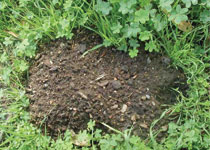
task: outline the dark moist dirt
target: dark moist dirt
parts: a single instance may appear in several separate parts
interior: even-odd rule
[[[74,40],[60,40],[54,41],[49,44],[42,47],[42,52],[38,54],[36,60],[30,69],[30,77],[28,83],[28,95],[31,101],[30,110],[32,118],[32,122],[37,125],[47,129],[48,134],[55,137],[60,133],[64,133],[67,129],[71,129],[77,132],[87,127],[87,124],[90,119],[95,120],[98,128],[107,129],[99,123],[103,122],[119,130],[124,130],[133,126],[133,133],[139,135],[143,138],[147,138],[151,122],[160,117],[163,111],[162,104],[171,104],[175,102],[176,97],[175,93],[171,90],[172,87],[176,88],[181,79],[183,81],[184,75],[178,71],[167,67],[170,62],[169,58],[155,54],[147,53],[140,48],[138,57],[132,59],[125,53],[117,51],[113,48],[103,48],[99,51],[92,52],[83,58],[81,58],[82,53],[100,43],[102,40],[93,34],[85,32],[76,33]],[[164,119],[156,128],[167,127]]]

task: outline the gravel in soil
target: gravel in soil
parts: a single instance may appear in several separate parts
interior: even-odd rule
[[[177,85],[177,81],[183,80],[184,75],[178,71],[166,66],[171,63],[169,58],[155,54],[145,52],[144,49],[139,50],[139,54],[137,58],[132,59],[125,53],[118,51],[113,48],[103,48],[98,51],[90,52],[86,57],[81,57],[83,53],[101,42],[100,38],[91,33],[83,32],[78,32],[73,40],[60,40],[54,41],[42,47],[42,51],[37,55],[36,59],[30,69],[30,74],[27,92],[31,102],[30,107],[30,113],[32,117],[32,122],[38,126],[42,125],[43,131],[46,125],[48,134],[55,137],[60,133],[64,133],[67,129],[71,129],[77,132],[87,127],[87,124],[90,119],[97,121],[97,127],[105,129],[99,122],[103,122],[119,130],[124,130],[133,126],[133,132],[143,138],[148,137],[149,128],[153,120],[159,118],[163,110],[161,104],[171,104],[175,102],[175,94],[170,89]],[[159,127],[166,127],[164,121]]]

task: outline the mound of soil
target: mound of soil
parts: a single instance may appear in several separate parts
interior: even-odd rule
[[[128,55],[113,48],[103,48],[99,51],[92,52],[83,58],[81,57],[83,52],[102,42],[94,34],[79,32],[73,40],[69,41],[65,40],[57,40],[43,47],[43,52],[38,55],[35,62],[30,69],[30,77],[28,83],[28,94],[31,101],[30,110],[32,118],[32,122],[38,125],[46,125],[48,131],[51,136],[55,136],[59,133],[63,133],[66,129],[72,129],[78,131],[85,128],[90,119],[94,120],[98,123],[103,122],[119,130],[124,130],[133,126],[135,133],[144,138],[147,136],[150,125],[153,120],[159,118],[162,111],[161,104],[171,104],[175,99],[175,95],[169,91],[175,84],[175,82],[183,78],[183,74],[176,70],[166,67],[170,63],[170,59],[156,54],[146,53],[143,49],[139,51],[138,57],[131,59]]]

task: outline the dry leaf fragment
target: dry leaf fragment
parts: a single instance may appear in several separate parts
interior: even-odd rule
[[[11,35],[15,37],[16,38],[18,38],[18,35],[11,31],[4,31]]]
[[[144,123],[141,123],[140,126],[146,129],[148,128],[148,125]]]
[[[182,21],[179,25],[178,23],[178,28],[182,31],[187,32],[192,31],[193,28],[191,23],[188,21]]]
[[[87,99],[89,98],[85,95],[85,94],[80,91],[78,91],[78,93],[82,98]]]

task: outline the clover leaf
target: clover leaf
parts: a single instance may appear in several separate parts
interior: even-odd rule
[[[132,58],[136,57],[138,54],[138,50],[136,49],[129,49],[129,56]]]
[[[187,8],[191,7],[191,4],[195,5],[198,4],[198,0],[182,0],[183,4],[184,2]]]
[[[105,2],[101,0],[97,0],[97,4],[95,6],[96,11],[99,12],[100,12],[104,15],[108,15],[112,9],[112,8],[109,2]]]
[[[131,37],[137,37],[137,34],[142,30],[139,28],[139,24],[137,23],[131,23],[131,25],[126,24],[123,30],[124,35],[126,38]]]
[[[138,41],[133,39],[130,39],[129,42],[130,46],[134,48],[136,48],[140,46],[140,44],[138,44]]]
[[[123,26],[119,23],[121,22],[118,22],[114,24],[111,28],[111,29],[115,35],[115,33],[120,33],[120,31],[122,27]]]
[[[158,31],[162,31],[160,30],[164,29],[167,24],[167,22],[165,18],[164,18],[159,14],[157,15],[153,18],[152,19],[153,23],[154,21],[154,28]]]
[[[149,40],[152,35],[149,31],[143,31],[145,32],[141,32],[139,38],[142,42],[143,41]]]
[[[150,11],[148,10],[141,9],[135,12],[135,22],[141,22],[142,24],[147,23],[145,22],[149,20],[149,15]]]
[[[13,64],[16,70],[16,71],[21,72],[23,72],[27,70],[29,66],[28,66],[27,62],[23,61],[25,60],[20,60],[16,59],[16,61],[15,59]]]
[[[174,1],[175,0],[160,0],[160,6],[161,8],[166,10],[167,12],[171,12],[172,10],[172,6],[171,6]]]
[[[146,43],[145,50],[148,50],[149,52],[158,51],[158,50],[154,41],[150,41],[149,43]]]
[[[123,14],[132,13],[133,11],[134,10],[130,8],[135,4],[136,4],[136,0],[122,0],[120,3],[119,13],[120,12]]]
[[[170,18],[169,16],[169,21],[175,20],[173,21],[177,24],[179,24],[183,21],[189,20],[188,19],[188,18],[186,14],[184,13],[188,12],[188,9],[186,8],[181,8],[181,6],[179,5],[177,5],[176,10],[172,11]]]
[[[200,17],[200,21],[202,21],[204,23],[210,22],[210,10],[203,10],[205,11],[201,12]]]
[[[201,6],[202,5],[206,5],[209,9],[210,7],[210,0],[202,0]]]

